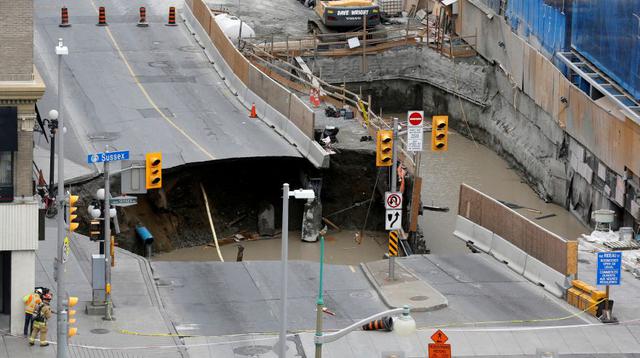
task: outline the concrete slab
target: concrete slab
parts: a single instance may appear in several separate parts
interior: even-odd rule
[[[395,280],[389,280],[388,275],[389,261],[385,260],[375,261],[361,264],[361,268],[384,302],[390,307],[401,307],[405,305],[410,305],[412,310],[418,312],[423,312],[437,310],[447,306],[447,300],[443,295],[428,284],[421,280],[413,273],[401,264],[400,260],[396,260],[395,276]]]
[[[630,331],[640,329],[640,326],[630,327],[614,325],[607,327],[608,334],[611,339],[611,344],[616,346],[621,353],[630,353],[637,352],[640,347],[640,341],[637,340]]]
[[[528,331],[512,331],[513,338],[518,344],[522,350],[523,354],[531,355],[536,353],[536,350],[545,346],[535,334],[534,332]]]

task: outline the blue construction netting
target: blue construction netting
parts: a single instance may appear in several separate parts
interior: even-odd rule
[[[601,1],[597,0],[574,0],[572,12],[572,37],[571,42],[573,47],[601,70],[633,95],[636,99],[640,99],[640,1],[634,0]]]
[[[552,56],[558,51],[562,51],[567,48],[566,35],[566,16],[561,6],[558,6],[553,2],[541,0],[508,0],[505,16],[514,32],[528,39],[530,43],[534,43],[532,37],[548,52],[547,55]]]

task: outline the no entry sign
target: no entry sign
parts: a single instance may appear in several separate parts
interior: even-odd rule
[[[424,115],[423,111],[409,111],[407,117],[408,117],[407,128],[407,150],[410,151],[417,152],[422,151],[423,143],[423,129]]]

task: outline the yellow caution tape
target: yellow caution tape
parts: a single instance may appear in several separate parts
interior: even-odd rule
[[[471,325],[501,324],[508,323],[532,323],[545,322],[560,321],[570,319],[578,316],[586,312],[597,305],[606,299],[601,299],[591,306],[581,311],[567,316],[554,318],[534,319],[507,320],[501,321],[485,321],[471,322],[453,323],[433,326],[433,328],[455,327]]]

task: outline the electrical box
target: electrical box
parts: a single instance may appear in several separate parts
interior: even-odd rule
[[[105,255],[97,254],[92,254],[92,301],[94,305],[104,304],[106,296],[105,295]]]

